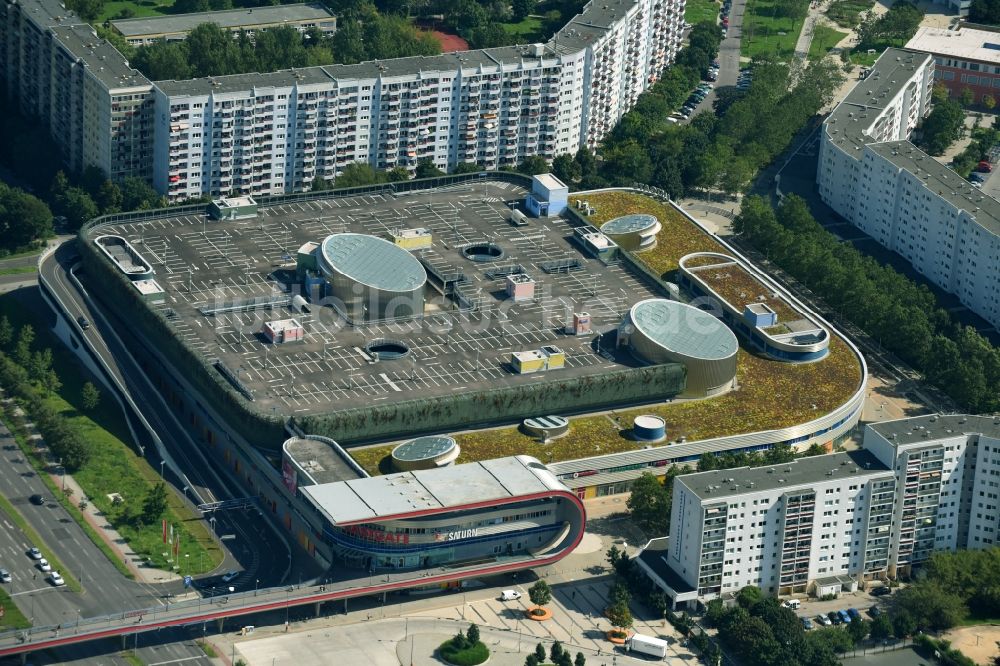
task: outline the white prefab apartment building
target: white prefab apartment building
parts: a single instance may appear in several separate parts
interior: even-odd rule
[[[907,259],[916,270],[943,289],[956,295],[962,303],[995,327],[1000,326],[1000,202],[972,187],[969,182],[907,141],[912,131],[929,110],[936,63],[930,54],[890,48],[823,123],[816,182],[822,198],[833,210],[883,245]]]
[[[670,537],[652,540],[637,557],[641,567],[676,603],[711,599],[752,584],[771,594],[806,592],[820,594],[856,589],[863,581],[896,577],[930,556],[933,551],[994,546],[1000,521],[1000,418],[957,415],[934,415],[868,425],[862,450],[800,459],[783,465],[704,472],[677,477],[674,482]]]
[[[869,452],[858,451],[806,458],[773,467],[731,469],[684,475],[674,481],[670,542],[660,556],[697,598],[710,599],[752,584],[769,593],[805,592],[813,582],[832,579],[839,589],[852,581],[850,574],[863,571],[870,561],[872,577],[886,570],[889,550],[888,525],[891,518],[894,478],[888,468]]]
[[[0,21],[0,69],[8,94],[19,101],[23,112],[46,121],[55,140],[65,148],[73,170],[94,164],[115,178],[133,174],[147,179],[172,201],[233,192],[268,195],[305,190],[317,176],[333,180],[347,164],[360,160],[380,169],[402,167],[412,170],[422,158],[445,170],[465,161],[490,169],[514,165],[533,154],[548,158],[575,151],[581,146],[594,147],[673,59],[680,45],[684,1],[676,0],[593,0],[547,43],[419,57],[190,80],[150,82],[130,67],[124,57],[55,0],[6,1]],[[88,93],[77,96],[68,79],[84,79]],[[91,141],[111,148],[87,151],[76,148]],[[77,36],[73,39],[52,39],[63,29]]]

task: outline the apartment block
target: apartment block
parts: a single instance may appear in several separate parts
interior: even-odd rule
[[[799,459],[783,465],[704,472],[677,477],[674,481],[670,536],[651,541],[638,555],[639,566],[670,596],[674,604],[713,599],[752,584],[771,594],[808,593],[819,595],[857,589],[865,581],[906,575],[935,551],[990,547],[996,543],[1000,513],[1000,417],[933,415],[867,425],[862,450]]]
[[[245,33],[252,37],[258,32],[271,28],[289,26],[302,33],[313,28],[328,34],[336,31],[336,18],[323,4],[317,3],[292,4],[255,7],[198,13],[134,18],[110,21],[110,26],[132,46],[139,46],[163,40],[182,40],[197,26],[206,23],[212,23],[235,34]]]
[[[685,475],[674,480],[670,543],[658,558],[684,585],[679,601],[714,598],[752,584],[772,594],[808,591],[813,584],[849,588],[858,584],[853,573],[864,571],[869,560],[871,577],[883,573],[875,564],[887,565],[887,545],[879,546],[883,528],[890,518],[892,503],[886,504],[884,493],[892,493],[895,482],[891,471],[869,452],[857,451],[802,459],[772,467],[730,469]]]
[[[866,429],[863,446],[894,471],[897,485],[894,519],[894,536],[888,572],[890,576],[909,573],[913,565],[925,560],[935,551],[992,547],[997,543],[1000,521],[1000,418],[962,415],[932,415],[869,425]]]
[[[95,163],[117,179],[131,174],[145,178],[172,201],[208,194],[279,194],[307,189],[317,176],[331,181],[349,164],[360,160],[380,169],[401,167],[412,171],[421,158],[445,170],[467,161],[488,169],[515,165],[529,156],[553,157],[596,145],[674,58],[681,42],[682,0],[608,0],[607,4],[590,3],[547,43],[379,61],[179,81],[150,82],[130,68],[123,56],[53,0],[8,3],[0,31],[0,73],[26,114],[45,119],[55,139],[66,149],[72,169]],[[51,119],[52,98],[58,100],[66,118]],[[66,61],[53,69],[55,43],[64,51]]]
[[[935,82],[945,86],[951,96],[957,98],[967,89],[972,92],[975,103],[983,103],[985,97],[1000,98],[1000,34],[992,30],[971,28],[963,25],[955,29],[931,27],[921,27],[906,45],[906,49],[928,53],[935,59]]]
[[[900,49],[888,49],[823,124],[816,179],[821,197],[833,210],[883,245],[907,259],[915,269],[944,290],[956,295],[964,305],[994,326],[1000,326],[1000,202],[972,187],[970,183],[908,141],[911,132],[930,109],[931,89],[935,80],[935,61],[931,55]]]

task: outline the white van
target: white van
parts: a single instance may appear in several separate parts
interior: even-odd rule
[[[509,601],[521,599],[522,595],[520,591],[514,590],[504,590],[501,594],[501,601]]]
[[[794,599],[789,599],[783,602],[782,605],[784,607],[793,610],[797,610],[800,608],[801,604],[800,600],[792,598]]]

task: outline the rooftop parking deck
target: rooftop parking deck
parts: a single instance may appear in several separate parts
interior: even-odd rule
[[[341,409],[439,397],[511,385],[588,377],[639,365],[629,354],[596,342],[596,335],[614,331],[626,310],[636,302],[658,295],[647,281],[620,265],[607,266],[581,252],[569,239],[573,230],[566,219],[531,220],[525,228],[507,223],[507,201],[523,198],[526,191],[510,183],[481,182],[415,193],[335,197],[263,207],[255,219],[217,221],[191,214],[102,227],[101,233],[124,236],[153,267],[166,293],[166,302],[156,306],[179,337],[208,362],[216,361],[248,389],[258,410],[288,415],[322,414]],[[292,312],[290,302],[297,292],[294,252],[304,244],[336,233],[355,232],[385,237],[404,228],[426,228],[433,234],[433,246],[415,254],[441,275],[465,274],[464,304],[428,287],[423,318],[352,327],[331,307],[310,307],[308,312]],[[566,353],[565,368],[517,376],[509,366],[511,352],[536,350],[544,345],[556,345]],[[295,316],[306,332],[302,340],[270,345],[259,333],[264,322]],[[505,293],[505,272],[518,266],[535,280],[535,298],[515,303]],[[410,351],[396,360],[378,360],[365,348],[378,340],[401,341]],[[487,262],[469,260],[460,250],[475,243],[492,243],[503,249],[503,257]],[[589,335],[567,335],[564,330],[575,312],[590,312],[594,330]],[[561,262],[579,264],[572,269],[546,272],[542,267]]]
[[[687,442],[792,427],[824,416],[848,402],[862,385],[862,365],[854,350],[835,332],[830,340],[829,355],[814,363],[792,364],[772,360],[747,349],[743,340],[738,354],[737,389],[717,397],[698,400],[676,400],[655,405],[571,418],[569,434],[543,445],[514,426],[454,434],[462,450],[458,463],[520,453],[532,454],[545,463],[633,451],[649,445],[630,438],[633,417],[648,413],[665,419],[668,440]],[[625,214],[644,213],[655,215],[662,225],[656,248],[634,256],[656,273],[671,279],[681,257],[694,252],[732,252],[672,206],[637,193],[612,191],[573,195],[587,200],[598,212],[586,219],[596,226]],[[388,470],[383,462],[391,450],[392,444],[351,449],[350,454],[372,474]]]

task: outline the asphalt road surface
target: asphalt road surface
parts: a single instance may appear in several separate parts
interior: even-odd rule
[[[242,497],[246,493],[229,475],[226,466],[205,458],[201,448],[137,365],[132,355],[125,350],[114,326],[118,323],[92,311],[67,274],[67,268],[74,262],[74,251],[66,245],[43,265],[42,269],[47,282],[69,309],[74,320],[81,314],[93,323],[87,331],[77,331],[87,338],[109,366],[113,369],[190,483],[194,486],[205,501],[224,500]],[[225,543],[230,550],[226,560],[203,584],[210,587],[217,583],[217,578],[227,570],[234,569],[241,571],[240,577],[230,583],[238,589],[264,588],[281,584],[289,570],[289,546],[263,520],[255,511],[235,510],[215,513],[217,534],[233,533],[237,539]],[[144,443],[146,456],[156,468],[159,464],[154,447]],[[185,480],[173,478],[168,469],[166,478],[181,490]],[[136,432],[142,432],[141,424],[135,423]],[[179,593],[182,589],[170,590]]]

